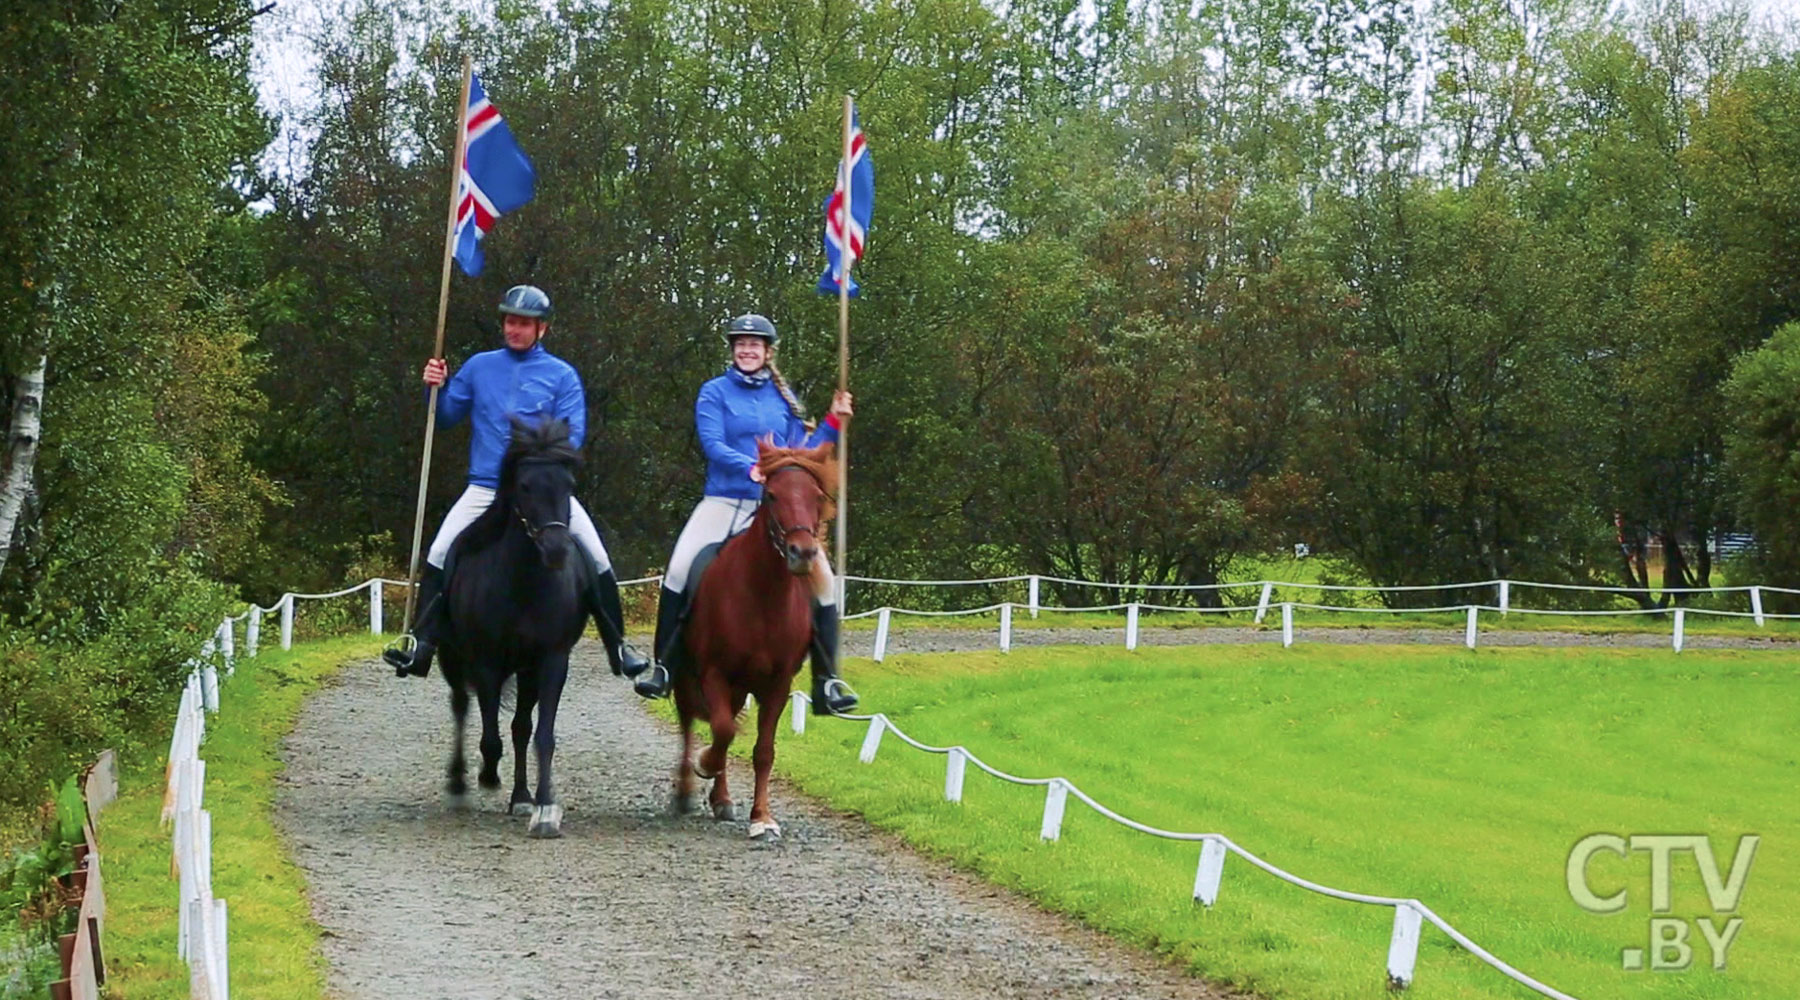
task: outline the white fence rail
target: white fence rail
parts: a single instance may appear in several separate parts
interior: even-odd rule
[[[383,585],[407,586],[405,581],[376,579],[343,590],[322,594],[285,593],[270,607],[252,606],[239,615],[223,619],[203,645],[197,658],[187,663],[188,677],[180,699],[169,751],[162,816],[164,826],[172,828],[172,872],[178,881],[177,950],[190,968],[189,996],[211,1000],[229,1000],[228,924],[226,902],[214,896],[212,881],[212,819],[204,804],[207,767],[202,755],[208,716],[221,710],[220,683],[231,676],[240,653],[237,628],[243,626],[242,656],[255,657],[261,647],[263,616],[278,612],[281,649],[292,648],[298,601],[336,599],[367,592],[370,633],[383,633]]]
[[[863,764],[874,763],[886,733],[925,753],[946,755],[945,801],[960,803],[968,764],[1008,783],[1046,788],[1039,838],[1046,841],[1060,840],[1068,799],[1075,798],[1106,818],[1125,827],[1162,839],[1201,843],[1191,897],[1208,908],[1215,904],[1221,892],[1225,859],[1231,853],[1276,878],[1314,893],[1361,904],[1391,907],[1396,911],[1385,964],[1387,986],[1400,990],[1414,980],[1422,922],[1430,922],[1471,954],[1508,977],[1546,997],[1564,1000],[1576,999],[1522,972],[1469,939],[1418,899],[1372,895],[1327,886],[1283,870],[1249,851],[1222,833],[1169,831],[1135,821],[1105,806],[1064,776],[1036,778],[1013,775],[985,763],[964,745],[932,746],[910,737],[882,712],[871,715],[841,715],[836,718],[868,722],[858,757]],[[794,691],[791,716],[794,732],[804,733],[808,697]]]

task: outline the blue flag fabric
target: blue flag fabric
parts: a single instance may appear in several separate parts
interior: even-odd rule
[[[535,192],[535,170],[495,107],[489,101],[478,77],[472,77],[468,108],[465,123],[465,151],[460,177],[454,255],[465,275],[479,276],[485,264],[480,241],[498,217],[529,203]]]
[[[872,219],[874,188],[874,171],[858,116],[853,108],[848,175],[848,220],[844,211],[845,191],[845,164],[840,162],[834,192],[824,202],[825,222],[823,244],[828,264],[816,287],[821,294],[838,295],[841,283],[848,281],[848,294],[853,297],[860,295],[860,287],[850,275],[851,268],[864,254],[865,241]]]

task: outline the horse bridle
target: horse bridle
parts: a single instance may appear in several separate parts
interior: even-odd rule
[[[764,506],[768,506],[768,537],[777,553],[786,559],[788,538],[794,533],[800,530],[810,530],[817,536],[820,525],[797,525],[790,527],[783,525],[778,515],[770,504],[772,499],[765,485],[765,489],[760,503]],[[804,472],[808,471],[799,465],[785,465],[772,470],[768,475],[768,480],[782,472],[791,470]]]
[[[566,530],[570,527],[566,521],[555,521],[547,522],[541,525],[535,525],[523,514],[515,500],[512,506],[513,513],[522,525],[528,537],[534,544],[538,543],[539,537],[543,531],[559,527]],[[549,464],[542,459],[538,459],[540,464]],[[521,464],[532,461],[528,458],[523,460]]]
[[[513,508],[514,514],[522,525],[528,537],[535,545],[538,541],[541,533],[552,528],[559,528],[568,529],[569,525],[563,521],[553,521],[540,525],[534,525],[519,509],[516,503]]]

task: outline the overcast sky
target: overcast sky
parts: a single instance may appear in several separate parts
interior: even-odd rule
[[[292,124],[294,113],[312,103],[310,47],[307,40],[323,32],[323,11],[336,9],[343,0],[278,0],[275,10],[256,19],[255,37],[256,49],[253,74],[266,110],[281,117],[289,125],[270,151],[270,165],[278,170],[291,171],[299,166],[302,151]],[[1755,18],[1772,26],[1785,25],[1791,32],[1800,22],[1800,0],[1747,0]],[[437,0],[474,8],[491,8],[491,0]]]

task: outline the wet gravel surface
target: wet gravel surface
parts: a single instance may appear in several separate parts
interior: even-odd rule
[[[288,766],[278,793],[277,819],[310,883],[335,993],[346,998],[706,997],[742,993],[787,998],[1213,998],[1229,994],[944,865],[920,857],[854,818],[839,816],[775,784],[774,807],[785,837],[773,846],[748,842],[744,823],[669,814],[666,790],[678,743],[671,729],[645,713],[625,683],[611,676],[596,645],[582,643],[562,705],[555,773],[565,814],[562,840],[529,840],[525,818],[504,815],[505,791],[472,790],[466,811],[453,810],[440,791],[451,740],[446,688],[438,678],[399,680],[379,662],[353,664],[309,702],[283,750]],[[733,760],[734,792],[747,800],[749,768]]]

